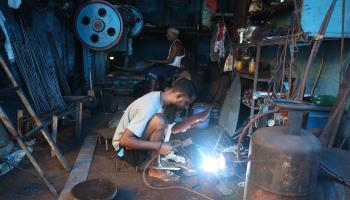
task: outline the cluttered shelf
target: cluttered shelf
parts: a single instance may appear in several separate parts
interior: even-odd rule
[[[259,45],[260,46],[264,46],[281,45],[286,43],[286,42],[290,44],[291,43],[293,42],[301,44],[309,44],[310,42],[310,40],[307,33],[297,33],[292,35],[286,36],[272,36],[266,37],[260,40],[247,41],[240,44],[237,44],[237,47],[254,47]]]
[[[252,3],[249,9],[249,13],[248,16],[250,19],[251,20],[260,20],[268,18],[275,14],[285,12],[287,12],[293,9],[293,5],[286,3],[278,3],[272,4],[263,8],[262,8],[263,6],[256,3]]]

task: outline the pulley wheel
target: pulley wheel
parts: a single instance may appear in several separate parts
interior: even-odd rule
[[[87,48],[92,49],[98,51],[106,50],[111,48],[118,43],[122,35],[123,31],[123,22],[120,14],[118,10],[111,4],[107,2],[99,0],[90,1],[82,5],[82,7],[80,8],[76,17],[76,32],[79,39]]]
[[[132,6],[128,5],[122,5],[117,7],[118,11],[123,15],[122,17],[128,18],[126,19],[124,21],[125,25],[128,26],[128,37],[133,38],[134,38],[141,33],[144,23],[144,21],[142,15],[139,11],[139,10]]]

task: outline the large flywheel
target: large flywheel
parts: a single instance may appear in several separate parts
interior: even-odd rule
[[[122,6],[117,6],[118,11],[121,13],[126,31],[127,36],[131,38],[134,38],[140,34],[142,30],[144,23],[144,21],[142,15],[139,10],[132,6],[128,5],[120,5]]]
[[[77,14],[75,23],[76,31],[77,35],[79,39],[87,48],[92,49],[98,51],[106,50],[111,48],[118,43],[123,34],[123,21],[121,16],[118,10],[111,4],[105,1],[99,0],[93,0],[95,1],[90,1],[82,5]]]

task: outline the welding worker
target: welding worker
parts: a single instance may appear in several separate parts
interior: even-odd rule
[[[196,97],[195,87],[191,81],[186,79],[182,79],[177,81],[169,90],[163,92],[157,91],[151,92],[139,98],[130,104],[125,111],[118,125],[113,138],[112,143],[119,155],[121,151],[125,152],[123,158],[130,164],[134,166],[141,166],[145,163],[147,159],[152,158],[158,154],[167,155],[173,150],[171,145],[168,143],[163,143],[167,126],[168,126],[167,121],[163,113],[165,108],[169,106],[175,106],[180,109],[186,108],[193,102]],[[181,178],[170,171],[160,170],[151,167],[148,172],[148,176],[168,182],[175,182]],[[159,163],[153,163],[153,165],[157,165]]]
[[[172,76],[173,76],[182,72],[183,66],[181,63],[182,60],[185,56],[185,49],[182,42],[178,38],[179,33],[180,33],[178,29],[174,27],[169,27],[166,31],[166,37],[171,43],[171,45],[169,49],[168,56],[166,59],[162,60],[151,60],[151,61],[154,66],[149,70],[147,74],[147,78],[150,82],[150,90],[152,91],[156,90],[156,86],[157,82],[161,78]]]

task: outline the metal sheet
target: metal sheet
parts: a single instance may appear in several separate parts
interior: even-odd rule
[[[301,15],[301,25],[304,32],[308,32],[311,36],[316,36],[319,29],[323,19],[332,1],[333,0],[304,0]],[[325,34],[326,37],[341,37],[342,7],[342,1],[340,0],[336,2],[335,7]],[[345,0],[345,6],[346,4],[345,13],[344,32],[344,36],[350,38],[350,0]]]
[[[221,111],[219,118],[219,125],[224,128],[225,131],[231,136],[233,135],[236,129],[237,124],[238,120],[240,107],[241,93],[241,87],[240,76],[236,75],[227,92],[226,95],[224,102],[222,106]]]
[[[331,171],[332,173],[337,175],[337,176],[345,179],[350,180],[350,156],[349,151],[341,150],[342,149],[329,148],[325,148],[322,150],[321,157],[321,164],[327,167],[327,169]]]

